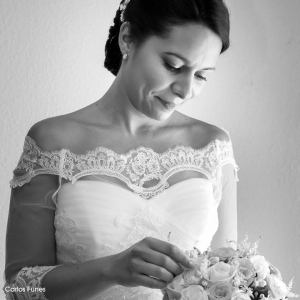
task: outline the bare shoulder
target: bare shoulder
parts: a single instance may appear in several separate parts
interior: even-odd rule
[[[223,129],[215,125],[196,119],[189,117],[185,116],[187,117],[185,121],[186,127],[187,135],[189,138],[190,143],[193,148],[201,148],[205,146],[209,143],[214,140],[226,141],[226,142],[230,141],[230,138],[228,133]]]
[[[33,139],[42,150],[46,151],[50,151],[59,150],[63,148],[67,148],[73,138],[74,139],[79,134],[78,127],[79,129],[78,123],[67,115],[58,116],[45,119],[34,124],[30,129],[27,135]]]
[[[213,140],[228,141],[226,142],[230,141],[230,138],[227,132],[223,129],[215,125],[207,123],[204,122],[207,132],[207,134],[210,138],[210,140]]]

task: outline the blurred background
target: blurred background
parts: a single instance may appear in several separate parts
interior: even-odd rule
[[[226,0],[231,16],[231,48],[220,56],[216,72],[210,79],[200,97],[186,104],[181,111],[193,117],[222,127],[229,131],[233,144],[236,162],[239,166],[238,203],[239,239],[243,240],[246,231],[253,242],[261,236],[259,251],[282,271],[283,280],[287,283],[295,276],[293,291],[300,293],[300,154],[300,35],[299,0],[284,1],[280,0],[249,1]],[[5,254],[5,237],[10,191],[8,184],[21,153],[25,136],[32,125],[42,119],[75,111],[98,100],[110,86],[114,78],[103,66],[104,58],[104,47],[112,21],[120,0],[42,0],[0,0],[0,110],[1,134],[0,237],[0,271],[3,275]],[[0,299],[4,299],[4,294],[0,293]]]

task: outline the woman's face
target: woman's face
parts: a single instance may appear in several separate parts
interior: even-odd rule
[[[185,102],[199,95],[207,80],[209,74],[215,69],[217,61],[221,51],[222,45],[221,39],[208,28],[198,24],[188,24],[174,27],[167,38],[162,38],[155,36],[148,38],[140,47],[132,48],[128,54],[129,58],[123,62],[124,73],[126,89],[130,100],[136,109],[150,118],[157,120],[166,120],[173,112],[177,108]]]

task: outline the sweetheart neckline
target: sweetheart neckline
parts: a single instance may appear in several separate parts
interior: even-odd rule
[[[136,194],[132,191],[130,190],[113,183],[97,180],[77,180],[77,181],[73,183],[71,182],[67,182],[62,185],[62,186],[72,184],[70,185],[74,185],[79,182],[99,182],[107,185],[108,186],[116,186],[116,187],[129,192],[132,195],[134,195],[147,201],[152,201],[157,198],[161,195],[166,193],[166,192],[176,186],[180,185],[185,182],[188,181],[199,180],[203,180],[207,183],[212,184],[212,182],[207,179],[203,178],[190,178],[178,182],[172,185],[166,189],[161,193],[153,197],[146,199]]]
[[[190,146],[179,145],[175,145],[171,147],[168,147],[165,151],[161,152],[155,152],[152,148],[143,146],[139,146],[128,151],[124,154],[120,154],[109,148],[100,146],[95,148],[92,150],[88,150],[83,154],[78,154],[66,148],[62,148],[58,150],[48,151],[42,150],[38,145],[34,139],[27,135],[24,139],[27,139],[40,151],[48,154],[53,153],[60,153],[61,151],[65,151],[74,156],[78,157],[82,157],[95,154],[97,152],[101,151],[112,154],[117,157],[130,157],[133,153],[141,151],[148,151],[157,156],[162,156],[166,155],[171,152],[178,150],[187,150],[196,152],[196,153],[204,151],[212,145],[210,144],[223,143],[231,145],[231,138],[227,141],[216,138],[212,140],[206,145],[197,149]]]

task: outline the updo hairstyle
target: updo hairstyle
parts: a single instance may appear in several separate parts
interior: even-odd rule
[[[222,0],[130,0],[123,14],[124,22],[129,22],[133,41],[138,48],[148,37],[152,36],[167,37],[173,26],[182,25],[189,23],[197,23],[207,27],[222,39],[222,45],[221,54],[229,48],[229,36],[230,26],[228,9]],[[120,28],[123,22],[121,20],[121,12],[119,8],[114,19],[114,25],[110,27],[109,36],[105,48],[105,60],[104,65],[112,74],[117,75],[122,62],[122,54],[118,42]],[[125,0],[122,0],[121,4],[125,4]]]

